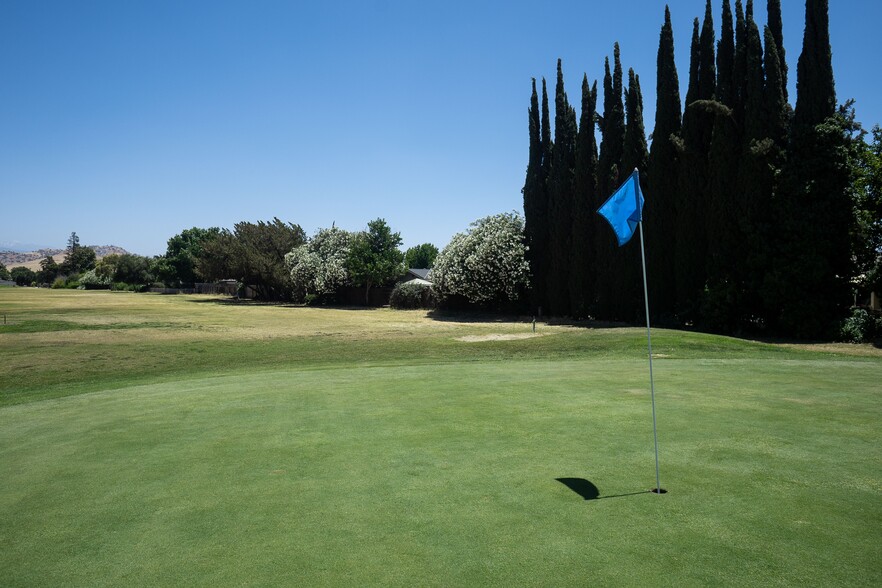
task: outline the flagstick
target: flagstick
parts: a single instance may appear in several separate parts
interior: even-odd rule
[[[654,384],[652,362],[652,352],[650,322],[647,279],[643,231],[642,220],[638,224],[640,231],[641,255],[643,274],[644,294],[646,317],[649,358],[649,368],[651,388],[651,393],[653,424],[653,428],[655,447],[655,460],[657,485],[656,488],[656,493],[660,495],[662,491],[660,484],[658,446],[655,403],[654,392]]]

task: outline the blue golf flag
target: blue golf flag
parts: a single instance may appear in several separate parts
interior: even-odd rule
[[[636,168],[631,175],[603,205],[596,211],[608,221],[615,233],[620,247],[626,244],[632,237],[639,223],[642,219],[642,211],[644,200],[640,189],[638,172]]]

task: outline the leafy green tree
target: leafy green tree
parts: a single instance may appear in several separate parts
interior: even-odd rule
[[[59,267],[59,273],[70,276],[75,275],[95,267],[96,261],[96,256],[95,252],[92,248],[81,246],[79,238],[76,232],[72,232],[68,240],[65,259]]]
[[[873,291],[882,295],[882,128],[876,124],[872,130],[873,139],[871,144],[866,144],[862,139],[853,141],[853,147],[856,151],[853,195],[855,220],[852,239],[856,281],[863,293]]]
[[[23,266],[12,267],[10,271],[10,278],[19,286],[26,286],[30,285],[36,281],[37,277],[36,273],[32,270]]]
[[[428,269],[432,268],[439,252],[438,248],[434,245],[430,243],[425,243],[409,248],[405,253],[405,266],[408,268],[415,268]]]
[[[524,222],[521,216],[515,213],[504,213],[480,219],[471,224],[467,232],[455,234],[449,244],[441,251],[430,275],[436,292],[442,299],[460,295],[473,304],[491,305],[515,301],[522,298],[529,284],[529,266],[525,256],[526,250],[524,239]]]
[[[204,228],[194,227],[183,231],[168,240],[166,253],[157,260],[155,269],[156,277],[170,287],[181,288],[191,287],[203,278],[196,271],[197,262],[202,252],[203,244],[219,235],[221,231],[218,227]]]
[[[286,300],[292,296],[290,273],[285,264],[285,255],[305,241],[305,235],[301,227],[275,218],[271,221],[241,222],[236,224],[233,231],[223,229],[215,238],[202,242],[202,249],[196,265],[196,272],[208,279],[234,279],[255,289],[256,297],[262,300]]]
[[[358,233],[354,236],[350,249],[347,261],[347,268],[354,285],[365,287],[365,304],[369,306],[369,293],[371,287],[392,281],[402,274],[404,257],[398,248],[401,243],[400,233],[392,232],[384,219],[378,218],[368,223],[367,231]]]
[[[151,262],[150,258],[134,254],[110,254],[99,261],[95,269],[97,276],[109,278],[115,283],[120,282],[132,285],[147,285],[151,283],[154,277],[151,273]]]
[[[9,271],[4,264],[0,263],[0,280],[11,280],[11,276],[9,272]]]
[[[47,255],[44,259],[40,261],[40,270],[37,274],[37,281],[42,284],[52,284],[58,276],[61,268],[52,255]]]

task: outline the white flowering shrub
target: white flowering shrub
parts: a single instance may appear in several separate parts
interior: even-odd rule
[[[112,284],[112,277],[104,275],[100,275],[94,268],[81,273],[78,280],[80,289],[109,289]]]
[[[346,262],[353,237],[351,233],[335,227],[321,229],[306,243],[293,249],[284,258],[289,271],[295,295],[302,299],[308,296],[320,296],[334,293],[339,288],[349,284],[350,280],[346,266]]]
[[[473,303],[480,304],[518,300],[529,284],[529,266],[526,260],[526,246],[524,240],[524,218],[513,212],[499,214],[474,221],[466,232],[456,234],[438,256],[428,278],[433,282],[435,290],[441,298],[460,294]]]

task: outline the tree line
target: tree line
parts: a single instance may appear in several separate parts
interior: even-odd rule
[[[215,227],[186,229],[168,240],[165,254],[153,257],[130,254],[112,254],[97,260],[93,248],[81,246],[75,231],[69,238],[64,260],[60,265],[51,255],[40,261],[41,269],[36,272],[25,267],[15,267],[9,270],[0,264],[0,279],[12,279],[19,285],[40,285],[61,288],[106,289],[145,291],[151,286],[190,290],[197,283],[231,279],[252,289],[256,298],[263,300],[289,300],[324,303],[334,301],[337,290],[344,287],[363,287],[366,302],[372,286],[385,286],[401,277],[407,268],[432,268],[439,249],[428,242],[401,252],[401,235],[391,230],[383,218],[368,222],[366,230],[351,232],[334,227],[317,231],[310,239],[299,225],[275,218],[270,221],[237,222],[232,230]]]
[[[531,305],[549,315],[631,321],[639,320],[643,309],[638,240],[619,248],[595,211],[633,170],[638,168],[646,199],[644,219],[651,311],[655,321],[672,326],[690,325],[725,332],[760,331],[804,337],[828,336],[840,324],[853,299],[853,287],[879,288],[879,256],[882,248],[878,175],[873,180],[880,137],[876,126],[873,145],[867,145],[851,101],[837,105],[831,57],[827,0],[808,0],[802,50],[797,62],[796,106],[789,104],[780,0],[767,0],[768,24],[760,32],[752,2],[722,0],[720,39],[716,39],[712,6],[707,0],[703,20],[693,22],[686,97],[681,101],[669,7],[665,8],[657,55],[655,124],[650,148],[645,135],[640,77],[631,69],[625,82],[618,43],[604,65],[602,109],[598,109],[598,86],[583,75],[580,117],[568,100],[558,59],[552,122],[545,78],[541,83],[541,97],[534,78],[528,113],[529,153],[523,196],[527,253],[532,278]]]

